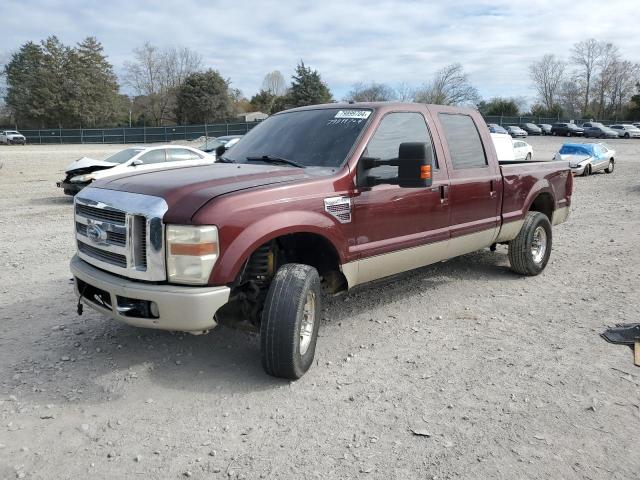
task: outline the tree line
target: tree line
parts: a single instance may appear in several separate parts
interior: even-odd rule
[[[204,68],[201,54],[186,47],[159,48],[147,42],[133,50],[132,60],[125,62],[121,85],[99,41],[91,36],[73,46],[65,45],[54,35],[38,43],[27,42],[8,58],[0,69],[4,82],[4,111],[0,110],[0,124],[16,124],[21,128],[83,128],[131,125],[140,126],[213,123],[233,120],[242,112],[259,111],[270,114],[289,108],[335,101],[332,93],[317,71],[300,61],[289,83],[278,70],[266,74],[260,90],[249,99],[218,71]],[[359,102],[374,101],[406,101],[475,107],[484,115],[529,115],[546,117],[597,118],[614,117],[640,119],[640,66],[621,57],[618,47],[610,43],[590,39],[575,43],[567,60],[548,53],[529,66],[530,77],[537,94],[536,102],[529,108],[526,99],[496,97],[483,101],[460,63],[452,63],[435,72],[431,79],[416,89],[403,82],[394,86],[376,82],[354,84],[343,100]],[[132,95],[121,94],[123,87]]]
[[[550,53],[535,61],[529,67],[530,78],[538,94],[538,101],[532,108],[532,114],[543,116],[562,116],[570,118],[597,118],[640,119],[640,64],[625,60],[622,56],[618,47],[610,42],[590,38],[576,43],[572,46],[568,58],[563,58]]]
[[[160,48],[147,43],[133,50],[133,59],[124,64],[123,86],[128,88],[134,95],[123,95],[112,64],[108,60],[99,41],[91,36],[74,46],[65,45],[54,35],[38,43],[27,42],[11,55],[1,70],[4,78],[4,111],[0,111],[0,125],[17,125],[21,128],[89,128],[127,125],[150,126],[223,122],[235,119],[240,112],[259,111],[270,113],[289,108],[333,101],[333,96],[317,71],[310,68],[301,61],[288,86],[279,70],[265,75],[262,90],[249,100],[216,70],[203,68],[202,55],[188,48]]]

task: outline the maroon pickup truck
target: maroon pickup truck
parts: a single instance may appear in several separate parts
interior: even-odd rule
[[[75,222],[77,254],[71,261],[80,314],[83,303],[109,316],[135,326],[202,333],[222,322],[241,322],[260,331],[262,364],[269,375],[295,379],[303,375],[313,362],[323,295],[341,292],[367,282],[495,245],[507,243],[512,270],[523,275],[536,275],[546,267],[552,248],[552,226],[564,222],[569,213],[573,179],[567,162],[515,163],[500,166],[489,132],[481,116],[474,110],[421,104],[363,103],[318,105],[281,112],[261,123],[230,150],[220,152],[217,164],[111,177],[96,182],[75,196]]]

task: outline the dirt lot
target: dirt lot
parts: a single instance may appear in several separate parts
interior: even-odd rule
[[[0,342],[0,478],[191,478],[550,479],[636,479],[640,473],[640,368],[634,367],[630,348],[607,344],[597,335],[609,324],[639,321],[640,297],[640,140],[612,142],[619,154],[615,174],[577,178],[571,218],[555,230],[553,256],[544,274],[523,279],[509,272],[504,246],[494,254],[486,250],[396,277],[327,302],[314,366],[301,381],[290,383],[267,377],[260,368],[258,336],[221,327],[203,337],[136,329],[108,320],[88,309],[77,317],[67,261],[73,256],[72,202],[54,187],[67,163],[81,156],[102,156],[122,146],[46,146],[0,147]],[[532,138],[537,158],[550,159],[563,140],[554,138]],[[413,435],[412,428],[429,435]]]

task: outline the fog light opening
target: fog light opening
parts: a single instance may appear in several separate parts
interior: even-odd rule
[[[149,307],[151,315],[156,318],[159,318],[159,310],[158,306],[156,302],[151,301]]]

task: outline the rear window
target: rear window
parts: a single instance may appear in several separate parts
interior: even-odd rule
[[[478,131],[473,120],[470,116],[462,114],[457,114],[439,113],[439,119],[443,128],[451,156],[452,164],[454,169],[460,169],[486,167],[487,161],[483,145]]]

